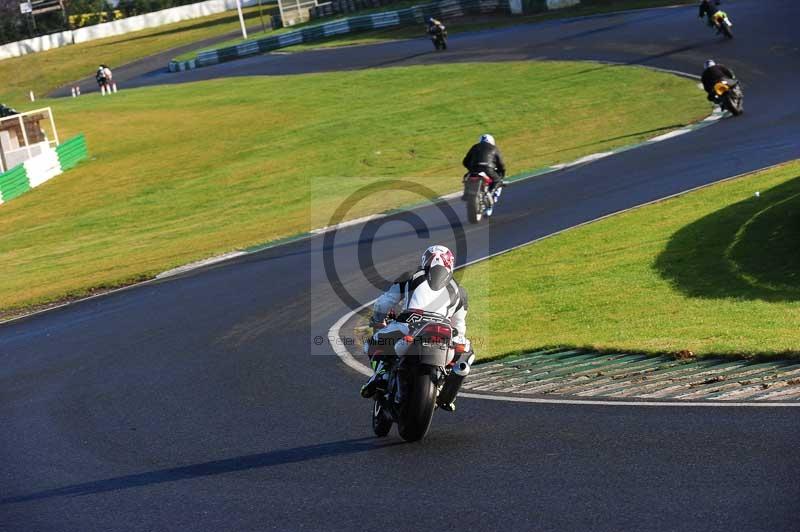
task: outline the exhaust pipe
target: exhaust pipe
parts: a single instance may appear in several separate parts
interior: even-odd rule
[[[441,405],[443,404],[448,405],[454,401],[466,377],[469,375],[471,366],[474,360],[474,354],[470,354],[467,360],[461,360],[456,363],[451,372],[447,377],[438,396],[437,402]]]

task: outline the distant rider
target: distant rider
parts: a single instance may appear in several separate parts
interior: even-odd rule
[[[371,325],[376,331],[367,344],[368,354],[374,374],[361,388],[361,395],[366,398],[371,398],[384,383],[387,372],[387,365],[396,354],[401,356],[407,346],[401,339],[410,332],[407,322],[393,321],[387,327],[386,320],[388,314],[396,308],[399,314],[406,310],[414,309],[438,314],[450,319],[450,323],[453,330],[453,343],[463,345],[463,353],[456,356],[468,358],[471,353],[470,343],[466,336],[466,318],[468,307],[466,291],[452,278],[455,260],[453,253],[445,246],[436,245],[428,247],[421,257],[419,267],[414,273],[403,276],[394,283],[374,304]],[[439,406],[448,411],[453,411],[455,407],[454,403]]]
[[[445,37],[447,34],[445,25],[440,21],[433,17],[429,17],[427,31],[430,36],[433,37],[441,33]]]
[[[113,80],[113,75],[111,69],[106,65],[101,65],[103,69],[106,79],[108,84],[111,85],[114,83]]]
[[[713,14],[717,12],[721,0],[701,0],[699,8],[699,18],[707,17],[708,26],[713,26],[712,18]]]
[[[720,34],[722,31],[722,26],[727,18],[727,13],[721,10],[717,10],[712,16],[711,18],[713,26],[717,29],[717,34]]]
[[[97,70],[95,77],[98,84],[98,87],[102,89],[107,87],[109,81],[107,77],[106,70],[106,65],[100,65]]]
[[[496,145],[494,137],[490,134],[484,134],[479,138],[479,142],[473,145],[467,153],[462,162],[463,166],[468,170],[468,174],[475,173],[484,172],[493,180],[488,189],[493,192],[497,187],[499,196],[499,189],[505,185],[503,181],[506,171],[506,167],[502,155]],[[495,201],[496,195],[493,194],[489,196]]]
[[[718,64],[713,59],[708,59],[704,64],[704,70],[701,77],[703,87],[708,94],[707,99],[715,104],[719,104],[719,100],[714,90],[716,83],[725,79],[736,79],[734,73],[724,65]]]
[[[111,92],[113,84],[113,75],[111,69],[107,65],[101,64],[97,69],[95,77],[101,92],[105,89],[106,91]]]

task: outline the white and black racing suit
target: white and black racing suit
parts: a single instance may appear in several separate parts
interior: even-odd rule
[[[453,342],[459,344],[469,344],[466,335],[466,318],[468,307],[466,291],[453,278],[443,289],[436,291],[429,286],[424,270],[420,269],[411,275],[404,276],[392,285],[375,303],[373,309],[373,323],[381,323],[390,311],[394,310],[399,314],[405,310],[413,309],[437,314],[449,318],[453,333]],[[377,342],[384,338],[396,337],[401,338],[409,333],[408,324],[400,321],[395,321],[374,333],[373,340]],[[401,356],[407,347],[402,341],[395,346],[396,354]]]
[[[466,291],[453,279],[441,290],[433,290],[428,283],[424,270],[418,270],[412,274],[401,277],[374,303],[372,320],[373,324],[382,323],[391,309],[399,315],[404,311],[412,309],[435,313],[450,319],[450,325],[453,329],[453,343],[464,345],[464,354],[458,355],[467,357],[472,354],[470,343],[466,336],[467,326],[466,322],[468,307]],[[371,339],[365,346],[374,370],[378,371],[381,367],[379,363],[395,355],[402,356],[409,346],[401,339],[410,332],[408,324],[401,321],[393,321],[387,326],[375,332]],[[376,378],[375,374],[370,382]]]

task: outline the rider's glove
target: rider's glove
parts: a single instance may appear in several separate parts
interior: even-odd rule
[[[452,338],[453,347],[456,353],[469,352],[471,351],[471,343],[469,339],[462,335],[457,335]]]

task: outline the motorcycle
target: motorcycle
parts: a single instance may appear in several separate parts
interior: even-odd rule
[[[393,424],[397,423],[400,437],[407,442],[422,440],[429,430],[436,406],[448,405],[453,402],[464,380],[469,373],[474,357],[473,353],[462,354],[456,351],[464,347],[452,343],[453,331],[448,319],[438,314],[415,310],[410,310],[399,314],[397,320],[408,324],[408,333],[394,343],[395,356],[388,356],[384,363],[388,365],[387,378],[376,392],[372,415],[372,427],[376,436],[385,437],[390,431]]]
[[[489,218],[493,212],[494,206],[501,195],[502,187],[496,187],[494,191],[490,193],[489,188],[493,180],[484,172],[471,172],[466,175],[464,179],[464,191],[462,199],[467,203],[467,216],[470,223],[479,223],[484,217]]]
[[[732,22],[726,13],[718,11],[718,12],[714,14],[713,19],[714,28],[716,28],[718,33],[724,34],[726,38],[731,39],[733,38],[732,29]]]
[[[731,112],[734,116],[738,116],[742,114],[744,110],[743,99],[743,93],[739,80],[724,79],[714,84],[714,93],[722,109]]]
[[[438,26],[431,30],[430,29],[431,39],[436,50],[447,50],[447,33],[445,28]]]

